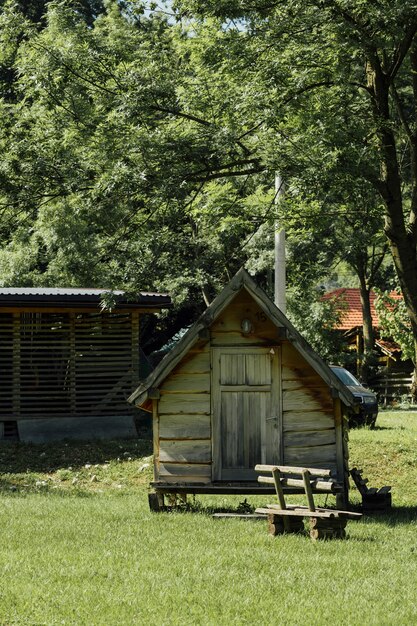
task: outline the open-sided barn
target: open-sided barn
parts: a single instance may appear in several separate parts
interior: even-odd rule
[[[90,289],[0,288],[0,439],[18,438],[22,440],[41,441],[66,437],[76,438],[134,434],[133,410],[125,401],[137,384],[140,374],[139,320],[140,314],[157,312],[171,303],[168,295],[152,293],[139,293],[134,300],[127,299],[122,291],[111,292],[115,302],[113,310],[103,310],[100,304],[106,290]]]
[[[285,316],[254,282],[243,268],[128,400],[153,413],[154,450],[155,460],[153,485],[159,494],[221,492],[251,493],[262,489],[256,483],[254,467],[257,463],[325,468],[331,469],[347,494],[347,414],[353,403],[352,395],[300,335]]]

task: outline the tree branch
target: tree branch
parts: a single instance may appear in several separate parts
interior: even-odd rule
[[[185,113],[179,110],[172,109],[155,104],[150,106],[150,109],[156,111],[173,115],[173,116],[183,118],[198,123],[207,127],[211,127],[212,123],[204,119],[191,114]]]
[[[410,25],[406,32],[404,37],[397,47],[394,53],[391,65],[387,73],[388,78],[391,82],[395,78],[413,42],[413,40],[417,31],[417,19],[415,19]]]
[[[412,141],[413,134],[411,130],[410,126],[405,116],[404,108],[394,83],[390,83],[391,90],[395,104],[396,105],[399,117],[402,124],[405,132],[408,138]]]
[[[257,167],[259,168],[250,168],[241,170],[233,171],[214,172],[206,175],[204,178],[198,178],[190,177],[193,181],[200,183],[218,179],[223,178],[228,178],[235,177],[244,176],[261,173],[263,171],[265,171],[265,168]]]

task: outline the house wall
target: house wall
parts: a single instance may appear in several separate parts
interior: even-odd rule
[[[281,462],[285,464],[327,468],[337,471],[340,480],[344,477],[342,419],[336,420],[336,404],[328,387],[288,340],[283,339],[283,330],[276,327],[247,292],[242,290],[210,327],[210,338],[205,344],[190,351],[159,387],[160,399],[154,401],[155,471],[155,480],[165,483],[210,483],[212,471],[211,374],[211,348],[249,346],[281,346],[280,385],[281,391],[280,421],[279,428],[283,445]],[[246,336],[242,334],[241,321],[244,317],[250,319],[253,325],[253,332]]]
[[[336,425],[334,400],[329,388],[292,345],[287,340],[282,347],[282,369],[284,464],[290,465],[327,468],[337,471]]]
[[[210,395],[210,348],[207,344],[189,352],[186,357],[173,371],[160,388],[160,400],[156,401],[157,409],[154,413],[154,434],[158,433],[155,439],[155,478],[165,482],[199,482],[207,483],[211,481],[211,463],[212,457],[211,442]]]

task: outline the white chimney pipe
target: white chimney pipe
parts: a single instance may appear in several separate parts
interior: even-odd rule
[[[286,266],[285,243],[285,230],[280,227],[278,220],[275,223],[275,236],[274,240],[275,260],[275,272],[274,289],[275,305],[286,315]],[[277,206],[284,195],[284,183],[278,172],[275,177],[275,201]]]

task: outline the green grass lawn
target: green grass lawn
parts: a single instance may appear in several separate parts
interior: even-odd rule
[[[265,521],[213,520],[206,510],[212,507],[237,507],[242,497],[208,496],[198,498],[194,512],[150,514],[147,503],[147,485],[151,476],[150,442],[137,441],[90,444],[64,444],[51,447],[7,444],[0,446],[0,625],[49,625],[200,624],[227,625],[231,624],[324,625],[331,624],[368,625],[417,624],[417,412],[383,412],[378,419],[378,428],[372,431],[364,429],[351,432],[351,464],[363,468],[371,486],[393,485],[393,511],[389,514],[348,523],[348,539],[313,543],[308,536],[268,537]],[[247,497],[251,505],[265,504],[265,498]],[[352,501],[360,501],[352,489]]]

